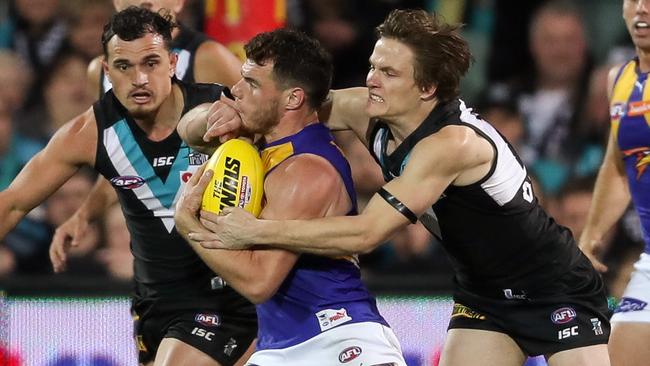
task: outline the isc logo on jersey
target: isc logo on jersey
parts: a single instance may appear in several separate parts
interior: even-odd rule
[[[233,139],[226,142],[219,147],[208,161],[206,169],[212,169],[214,173],[210,182],[204,193],[202,203],[202,209],[219,214],[226,207],[239,207],[244,209],[256,216],[258,216],[262,208],[263,198],[263,191],[264,171],[261,159],[256,148],[248,142],[237,139]]]

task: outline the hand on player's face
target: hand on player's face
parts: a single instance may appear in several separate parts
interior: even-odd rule
[[[221,99],[213,103],[208,111],[208,115],[206,132],[203,137],[204,141],[209,142],[216,138],[222,143],[226,141],[239,136],[242,124],[241,118],[235,106],[235,101],[225,97],[222,97]]]
[[[249,248],[252,239],[247,236],[252,234],[251,230],[246,230],[256,219],[253,215],[242,209],[229,207],[224,209],[220,215],[205,211],[200,211],[200,218],[201,224],[211,233],[190,233],[189,235],[192,240],[199,242],[200,245],[208,249],[226,249],[239,250]]]

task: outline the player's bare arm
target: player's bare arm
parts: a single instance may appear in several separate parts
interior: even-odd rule
[[[97,131],[92,108],[69,122],[56,132],[46,147],[31,159],[6,190],[0,192],[0,238],[4,237],[29,211],[41,203],[54,192],[78,170],[84,164],[90,165],[94,164],[96,147]]]
[[[177,126],[177,131],[179,135],[188,145],[194,149],[211,155],[217,147],[223,142],[239,136],[241,125],[241,119],[235,109],[233,100],[223,96],[213,103],[205,103],[194,108],[183,116]]]
[[[621,218],[630,202],[631,198],[621,152],[617,144],[615,131],[610,130],[606,153],[597,177],[591,205],[588,216],[586,225],[579,239],[579,246],[597,270],[604,272],[608,268],[597,258],[603,253],[603,238],[616,222]],[[611,100],[614,82],[620,66],[611,68],[608,77],[608,94]]]
[[[258,220],[241,210],[233,209],[223,216],[215,217],[217,224],[214,228],[214,234],[198,233],[189,235],[206,247],[239,247],[247,245],[271,245],[301,252],[325,255],[343,255],[369,252],[388,239],[397,230],[409,224],[410,220],[376,193],[360,215],[348,217],[331,217],[313,220],[298,220],[286,221]],[[424,213],[440,196],[450,184],[464,185],[476,182],[489,172],[494,153],[491,145],[468,127],[448,126],[417,144],[402,175],[388,183],[382,188],[400,201],[417,217]],[[412,187],[422,187],[416,190]]]
[[[349,211],[351,204],[341,178],[333,167],[322,158],[307,154],[290,158],[270,174],[265,181],[265,193],[268,201],[260,216],[265,219],[307,219],[321,217],[328,215],[342,215]],[[264,302],[275,293],[298,258],[297,254],[281,249],[270,249],[231,251],[205,249],[196,241],[188,240],[200,257],[231,286],[254,303]],[[175,219],[178,231],[187,239],[189,231],[199,231],[207,233],[215,229],[214,220],[216,216],[203,212],[200,224],[197,215],[202,194],[209,181],[205,174],[200,179],[197,173],[184,193],[182,200],[177,207]]]
[[[363,87],[336,90],[331,90],[326,101],[318,111],[319,119],[325,123],[332,131],[343,130],[353,130],[360,140],[365,144],[367,141],[367,135],[369,123],[369,118],[365,108],[368,98],[368,89]]]
[[[194,68],[195,72],[195,81],[203,83],[216,83],[231,87],[241,78],[240,72],[241,62],[236,56],[220,43],[210,41],[202,43],[196,51]]]

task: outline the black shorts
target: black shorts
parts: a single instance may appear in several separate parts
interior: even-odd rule
[[[143,305],[135,301],[132,307],[132,311],[134,322],[134,335],[138,352],[138,359],[140,363],[147,363],[154,360],[160,343],[164,338],[172,338],[177,339],[209,355],[223,366],[229,366],[237,362],[249,347],[256,337],[257,331],[257,318],[254,306],[244,299],[229,299],[225,305],[222,300],[217,306],[189,308],[185,306],[177,308],[165,306]]]
[[[602,279],[585,257],[574,269],[562,276],[551,285],[541,289],[530,290],[524,289],[499,289],[487,296],[485,291],[480,294],[461,287],[454,295],[455,302],[448,329],[458,328],[486,330],[508,334],[528,356],[550,355],[561,351],[608,342],[610,331],[609,319],[611,315]]]

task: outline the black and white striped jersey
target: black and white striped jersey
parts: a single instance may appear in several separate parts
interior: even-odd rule
[[[179,27],[179,34],[171,41],[170,45],[172,52],[175,52],[178,56],[175,75],[178,79],[188,84],[196,82],[194,72],[194,64],[196,52],[200,45],[208,41],[212,41],[206,35],[186,27],[181,24]],[[112,88],[112,84],[101,69],[100,74],[100,87],[99,94],[100,98],[105,93]]]
[[[112,184],[118,195],[131,237],[131,247],[135,260],[135,281],[152,293],[142,295],[158,295],[166,290],[197,292],[196,288],[200,286],[209,288],[209,281],[214,275],[176,231],[173,217],[176,203],[185,184],[200,165],[207,160],[208,156],[191,150],[175,131],[161,141],[151,141],[128,114],[111,90],[106,93],[93,107],[98,130],[98,139],[95,168]],[[186,84],[174,81],[182,90],[184,98],[183,115],[197,105],[218,100],[224,88],[217,84]],[[186,286],[178,290],[179,282]]]
[[[458,125],[470,128],[492,145],[495,153],[491,168],[487,175],[474,184],[463,186],[450,185],[428,213],[420,218],[423,222],[430,221],[431,216],[437,217],[443,244],[449,255],[456,270],[456,279],[461,286],[472,288],[511,289],[528,289],[547,284],[570,269],[581,254],[569,230],[559,225],[547,215],[538,203],[525,167],[512,147],[492,126],[477,115],[460,100],[445,103],[439,103],[421,125],[398,146],[391,154],[387,154],[386,147],[392,135],[386,123],[377,120],[369,139],[371,153],[380,165],[387,181],[400,175],[408,162],[411,150],[419,141],[449,125]],[[453,156],[441,156],[440,159],[453,159]],[[428,187],[417,187],[424,190]]]

